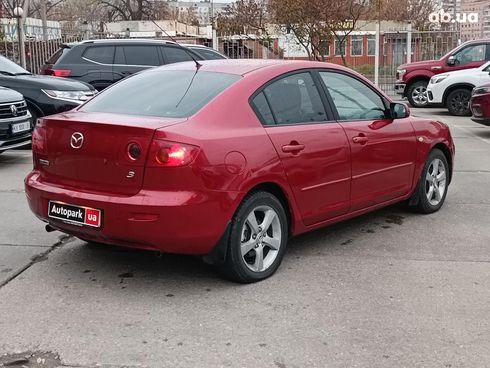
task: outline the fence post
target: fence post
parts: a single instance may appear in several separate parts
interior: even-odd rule
[[[375,55],[374,76],[374,81],[375,85],[379,85],[379,79],[380,51],[380,22],[377,22],[376,25],[375,46]]]
[[[407,50],[406,48],[407,55],[406,62],[407,64],[411,63],[412,37],[412,25],[411,21],[408,22],[407,31]]]

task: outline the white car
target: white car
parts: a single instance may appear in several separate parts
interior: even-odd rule
[[[483,84],[490,83],[490,61],[477,68],[461,70],[457,71],[439,74],[432,77],[428,85],[427,92],[429,104],[446,106],[452,115],[462,116],[471,114],[469,103],[471,97],[472,89]]]

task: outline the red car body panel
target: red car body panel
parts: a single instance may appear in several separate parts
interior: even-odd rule
[[[414,190],[428,154],[436,145],[446,152],[452,166],[454,146],[448,127],[443,123],[410,117],[402,119],[285,126],[263,126],[249,103],[249,98],[268,81],[285,73],[303,69],[330,69],[346,71],[369,83],[367,79],[345,68],[327,63],[241,60],[203,62],[200,71],[213,71],[243,75],[240,79],[188,119],[144,118],[74,111],[43,119],[38,131],[45,130],[47,141],[44,154],[34,149],[34,169],[25,179],[26,193],[31,210],[52,227],[86,240],[175,253],[204,255],[212,251],[226,233],[227,227],[245,196],[257,186],[271,188],[281,192],[289,211],[291,236],[355,216],[409,198]],[[199,152],[192,164],[182,167],[155,167],[130,161],[124,154],[124,147],[134,141],[141,143],[143,154],[149,155],[151,141],[157,139],[199,146]],[[102,228],[80,227],[47,217],[49,200],[102,210]],[[70,133],[83,130],[88,144],[76,153],[70,152]],[[162,67],[166,70],[194,70],[194,63],[180,63]],[[304,150],[292,151],[283,147],[297,144],[304,145]],[[362,144],[354,143],[352,138],[364,135],[368,141]],[[128,171],[135,172],[135,178],[126,178]],[[49,166],[43,165],[40,160],[49,161]]]
[[[489,89],[489,92],[483,93],[484,94],[473,95],[470,101],[470,106],[472,113],[472,120],[483,125],[490,126],[490,83],[479,87],[485,87]]]

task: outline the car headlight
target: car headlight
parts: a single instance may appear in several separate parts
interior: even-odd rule
[[[401,79],[402,77],[406,72],[406,70],[404,69],[397,69],[396,72],[399,78]]]
[[[92,96],[94,95],[94,92],[90,91],[65,91],[49,90],[45,90],[43,89],[42,91],[51,98],[63,100],[76,102],[81,103],[87,100]]]
[[[478,95],[490,93],[490,86],[486,86],[488,87],[475,87],[473,90],[472,95]]]
[[[439,83],[447,78],[450,75],[439,75],[432,77],[430,80],[430,84],[435,84]]]

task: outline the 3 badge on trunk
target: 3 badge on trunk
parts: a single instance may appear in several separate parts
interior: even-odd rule
[[[85,207],[77,206],[59,202],[53,201],[49,201],[48,212],[48,217],[62,220],[66,222],[78,225],[84,225],[94,227],[100,227],[101,223],[101,217],[102,215],[101,210]]]

